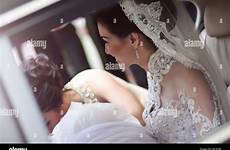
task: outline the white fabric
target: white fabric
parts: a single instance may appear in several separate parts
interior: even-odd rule
[[[113,121],[115,122],[110,122],[96,125],[86,129],[81,132],[76,136],[73,137],[74,141],[76,141],[80,143],[156,143],[155,139],[152,136],[150,132],[149,132],[145,129],[137,125],[128,122],[120,121]]]
[[[90,139],[85,136],[86,140],[78,137],[83,135],[77,135],[81,132],[85,133],[84,130],[88,131],[88,128],[93,128],[89,130],[91,134],[94,134],[94,138],[101,137],[99,136],[105,135],[107,138],[116,136],[117,140],[113,138],[114,141],[107,139],[102,139],[94,141],[96,142],[125,142],[127,141],[132,142],[132,139],[134,140],[133,142],[137,142],[135,137],[132,137],[132,134],[124,134],[128,132],[133,133],[138,133],[143,130],[143,134],[146,134],[144,129],[140,125],[138,121],[132,116],[122,111],[116,107],[112,104],[108,103],[81,104],[81,103],[72,102],[70,107],[66,114],[56,126],[53,131],[52,136],[53,142],[63,143],[78,142],[85,142]],[[113,132],[109,132],[109,128],[114,127]],[[125,137],[125,141],[121,141],[122,137]],[[120,122],[118,127],[116,126],[117,122]],[[107,128],[104,130],[104,123]],[[106,123],[111,123],[107,126]],[[120,137],[120,141],[118,137]],[[101,133],[97,134],[94,133]]]

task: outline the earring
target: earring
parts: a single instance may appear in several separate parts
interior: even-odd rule
[[[139,59],[140,59],[140,55],[138,49],[138,48],[135,49],[136,58]],[[138,47],[140,46],[143,47],[144,43],[143,45],[143,41],[141,41],[139,46]]]
[[[140,57],[138,50],[139,49],[135,49],[136,58],[139,59]]]

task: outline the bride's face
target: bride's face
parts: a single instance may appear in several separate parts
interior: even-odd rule
[[[105,43],[105,52],[110,55],[111,55],[116,58],[117,62],[119,63],[123,63],[127,65],[128,66],[135,63],[136,58],[135,51],[131,43],[130,44],[130,40],[127,36],[127,38],[121,38],[115,35],[110,32],[109,31],[105,26],[99,23],[98,24],[98,28],[100,36],[104,41]]]

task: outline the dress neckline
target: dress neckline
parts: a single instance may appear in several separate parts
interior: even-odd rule
[[[147,67],[149,73],[151,68],[151,63],[154,58],[156,57],[157,53],[161,52],[160,51],[158,48],[153,54],[151,54],[150,58],[149,56]]]
[[[164,77],[169,71],[170,70],[172,65],[175,61],[173,58],[167,55],[158,49],[157,51],[150,56],[148,63],[148,69],[147,76],[149,88],[148,91],[154,95],[149,95],[151,100],[150,100],[155,109],[156,110],[160,108],[161,106],[161,84],[160,84]]]

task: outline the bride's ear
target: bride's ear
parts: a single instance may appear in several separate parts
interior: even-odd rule
[[[128,39],[131,46],[135,49],[137,49],[138,48],[140,44],[140,39],[141,41],[140,36],[138,33],[134,32],[130,33],[132,34],[129,34],[128,38],[130,39]]]

